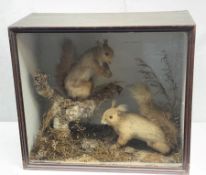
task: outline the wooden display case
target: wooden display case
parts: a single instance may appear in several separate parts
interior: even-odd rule
[[[94,171],[140,172],[149,173],[188,174],[190,162],[191,109],[192,105],[192,91],[195,35],[195,24],[187,11],[179,11],[175,12],[116,13],[94,14],[32,14],[20,20],[8,28],[15,86],[17,108],[23,163],[24,168],[35,169],[75,170]],[[44,78],[43,82],[48,81],[51,87],[55,89],[58,88],[55,80],[56,68],[60,60],[62,49],[62,44],[65,39],[69,39],[76,45],[77,55],[81,55],[87,49],[95,45],[96,41],[102,41],[106,38],[114,53],[113,58],[110,68],[112,72],[112,78],[99,78],[95,79],[95,83],[100,84],[114,82],[124,82],[119,84],[123,93],[117,100],[120,103],[125,103],[129,106],[129,110],[139,114],[140,106],[134,104],[134,100],[128,100],[129,96],[126,89],[136,82],[146,82],[154,88],[159,88],[160,92],[154,94],[155,101],[158,105],[173,104],[173,108],[170,111],[177,127],[178,132],[177,153],[173,149],[170,153],[163,155],[155,150],[143,146],[139,147],[130,142],[127,151],[124,145],[118,155],[125,154],[129,156],[128,160],[116,161],[116,159],[109,161],[97,158],[89,160],[83,159],[81,153],[78,161],[76,157],[64,160],[46,160],[45,156],[40,156],[39,160],[34,154],[35,145],[37,141],[42,125],[42,121],[52,101],[51,99],[46,100],[38,94],[38,87],[34,82],[39,78],[35,71],[41,71]],[[91,123],[99,128],[103,133],[102,126],[99,122],[103,114],[101,112]],[[156,85],[152,86],[151,81],[155,81]],[[55,121],[51,121],[50,128],[55,127],[51,124]],[[110,131],[112,127],[108,127],[106,131]],[[64,99],[70,98],[65,94]],[[149,82],[146,75],[149,75],[150,80]],[[55,145],[59,143],[54,139]],[[142,146],[146,143],[138,143]],[[100,140],[105,138],[101,135]],[[146,150],[144,156],[141,154]],[[166,161],[157,161],[157,159]],[[87,155],[86,149],[84,154]],[[78,144],[82,144],[81,140]],[[168,109],[166,106],[164,110]]]

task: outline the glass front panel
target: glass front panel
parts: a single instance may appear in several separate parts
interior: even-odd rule
[[[18,52],[22,85],[28,146],[30,161],[57,162],[64,164],[72,164],[72,163],[105,165],[138,166],[142,165],[166,167],[182,167],[185,90],[187,51],[187,33],[183,32],[135,32],[109,33],[23,33],[17,35]]]

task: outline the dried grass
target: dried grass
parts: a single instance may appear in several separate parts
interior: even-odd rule
[[[133,147],[133,148],[129,146],[121,148],[114,146],[116,136],[112,130],[105,128],[104,136],[100,135],[101,131],[95,135],[91,133],[90,134],[87,130],[79,131],[75,133],[69,134],[68,130],[62,130],[50,128],[43,133],[39,133],[37,137],[36,142],[32,150],[30,159],[35,160],[57,161],[82,162],[129,162],[135,161],[140,162],[170,163],[181,162],[181,157],[182,157],[180,153],[172,153],[171,155],[165,156],[161,154],[154,151],[147,147],[145,148],[145,144],[137,143],[140,145]],[[85,141],[89,143],[85,146]],[[133,143],[129,144],[132,145]]]

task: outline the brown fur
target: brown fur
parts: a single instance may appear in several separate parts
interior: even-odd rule
[[[117,142],[119,145],[123,145],[127,144],[129,140],[134,139],[138,139],[146,142],[148,146],[149,146],[158,151],[164,154],[168,153],[170,151],[170,147],[169,146],[166,142],[165,135],[161,128],[157,125],[145,118],[137,114],[133,113],[126,112],[125,107],[121,105],[117,107],[113,106],[104,112],[101,123],[104,124],[110,125],[116,132],[119,136]]]
[[[105,42],[103,44],[99,42],[98,42],[97,46],[94,47],[86,51],[80,58],[79,62],[74,65],[71,69],[66,77],[64,82],[64,86],[66,90],[68,95],[74,98],[86,98],[91,95],[93,84],[93,78],[96,76],[103,76],[108,78],[112,76],[112,73],[108,65],[109,63],[110,65],[113,57],[113,51],[108,45],[107,41],[103,41]]]
[[[171,121],[171,113],[170,113],[159,108],[154,102],[152,98],[152,95],[150,90],[149,87],[143,84],[136,84],[131,90],[131,91],[139,106],[140,114],[144,116],[154,123],[161,127],[164,132],[166,136],[167,143],[169,144],[171,148],[175,148],[177,145],[177,128],[174,123],[174,122]]]
[[[64,81],[69,71],[74,63],[75,59],[75,48],[71,40],[65,40],[62,47],[62,52],[61,56],[60,61],[56,68],[56,79],[58,86],[62,89],[64,89]]]

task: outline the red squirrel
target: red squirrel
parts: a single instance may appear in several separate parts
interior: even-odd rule
[[[59,72],[62,72],[63,78],[62,77],[61,81],[66,92],[69,97],[75,98],[84,99],[90,96],[91,95],[94,84],[93,80],[95,76],[103,76],[109,79],[112,75],[109,65],[112,61],[114,53],[112,48],[108,45],[108,41],[106,40],[105,39],[103,43],[98,41],[96,46],[93,47],[84,52],[76,62],[74,60],[74,54],[71,52],[70,54],[66,53],[62,56],[66,58],[62,58],[63,62],[59,64],[57,68],[58,68]],[[63,52],[70,50],[68,49],[67,49],[63,48]],[[62,82],[62,78],[64,81]]]

